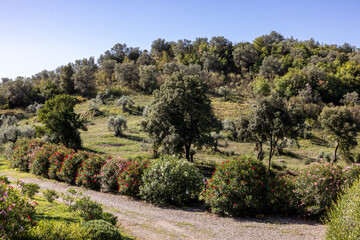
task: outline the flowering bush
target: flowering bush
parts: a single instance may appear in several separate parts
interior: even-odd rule
[[[64,160],[65,157],[70,154],[74,153],[74,151],[73,149],[69,149],[62,145],[57,146],[57,150],[53,155],[49,157],[48,162],[49,160],[50,167],[49,165],[48,175],[50,179],[54,179],[59,180],[58,173],[63,164]]]
[[[70,184],[75,184],[75,180],[77,176],[78,169],[80,168],[81,163],[87,159],[91,154],[90,152],[80,151],[79,151],[75,153],[72,153],[64,157],[64,160],[60,169],[57,173],[57,177],[62,181],[66,182]]]
[[[120,173],[124,169],[126,165],[126,161],[122,159],[118,158],[108,158],[106,162],[102,167],[100,173],[100,178],[101,176],[100,182],[101,186],[101,190],[105,192],[114,192],[118,191],[119,187],[118,182],[118,177]]]
[[[219,166],[216,169],[211,178],[207,183],[206,188],[202,194],[202,196],[206,204],[210,206],[211,211],[215,213],[230,216],[244,216],[253,215],[264,211],[266,204],[266,186],[268,179],[268,175],[265,167],[262,162],[246,156],[243,156],[224,162]]]
[[[132,160],[128,160],[125,165],[122,172],[120,173],[118,179],[119,189],[119,193],[135,197],[138,197],[139,189],[139,188],[142,184],[142,175],[145,169],[148,168],[149,164],[150,164],[150,160],[146,159],[141,159],[143,158],[139,157]]]
[[[358,178],[351,187],[346,188],[343,195],[339,197],[336,204],[332,206],[328,214],[328,218],[326,220],[327,229],[326,232],[326,239],[336,240],[339,239],[351,239],[355,240],[360,239],[360,223],[359,225],[360,217],[360,182]]]
[[[19,168],[20,171],[24,171],[28,172],[29,170],[29,158],[28,154],[32,152],[35,148],[43,146],[45,143],[45,141],[38,139],[30,139],[32,140],[26,139],[18,139],[16,143],[14,148],[8,160],[9,160],[9,164],[11,168]]]
[[[0,238],[5,239],[10,239],[14,238],[20,234],[29,227],[37,223],[32,222],[33,217],[35,213],[35,205],[38,203],[32,202],[32,203],[20,193],[20,191],[15,188],[8,186],[5,182],[0,182],[0,187]]]
[[[196,199],[198,198],[203,187],[203,176],[193,164],[184,159],[179,159],[174,157],[166,156],[152,162],[151,166],[145,171],[142,178],[143,184],[140,188],[140,195],[144,200],[161,205],[182,205],[192,199]]]
[[[80,164],[80,169],[78,170],[78,174],[75,181],[76,185],[81,186],[82,186],[96,190],[100,189],[100,173],[101,167],[107,162],[105,161],[111,157],[109,156],[102,155],[96,154],[90,154],[89,157]]]
[[[295,180],[295,188],[294,192],[299,199],[297,206],[302,216],[307,217],[321,217],[330,206],[333,203],[331,202],[336,200],[338,195],[342,192],[343,187],[344,179],[341,168],[336,166],[332,166],[328,163],[313,163],[297,176]]]
[[[360,165],[358,162],[357,164],[353,164],[349,166],[346,166],[343,170],[343,172],[345,180],[345,184],[349,185],[350,187],[358,178],[359,180],[360,174]]]
[[[57,152],[57,145],[53,144],[46,144],[40,147],[36,147],[32,152],[28,154],[29,158],[29,165],[30,173],[40,176],[48,178],[48,172],[50,165],[49,159],[53,154]]]

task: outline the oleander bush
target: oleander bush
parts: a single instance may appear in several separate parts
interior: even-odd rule
[[[138,157],[133,159],[128,159],[128,160],[125,164],[125,166],[118,176],[119,191],[121,194],[128,195],[134,197],[138,197],[139,191],[139,187],[143,184],[142,180],[142,176],[145,170],[149,167],[151,161],[147,159],[143,159],[142,157]]]
[[[49,170],[50,165],[49,158],[58,151],[58,145],[52,144],[46,144],[42,146],[35,148],[32,152],[28,154],[29,158],[29,167],[30,173],[47,178],[49,178],[48,172]]]
[[[49,165],[48,175],[50,179],[60,180],[59,179],[59,175],[58,173],[63,165],[64,159],[66,156],[71,154],[75,152],[73,151],[75,150],[67,148],[63,145],[59,145],[57,148],[57,151],[51,156],[48,159],[50,166]]]
[[[117,192],[119,188],[118,179],[118,177],[120,173],[124,169],[126,165],[126,161],[120,158],[108,158],[106,162],[102,167],[100,173],[100,178],[101,176],[100,182],[101,186],[101,190],[105,192]]]
[[[110,156],[95,154],[90,154],[89,157],[82,162],[78,171],[78,174],[75,181],[76,185],[96,190],[100,190],[100,183],[101,177],[100,173],[102,166],[106,163],[107,159],[108,159],[112,158]]]
[[[19,139],[12,150],[8,160],[9,160],[9,164],[11,168],[19,168],[20,171],[23,171],[28,172],[29,170],[29,156],[28,156],[34,149],[38,147],[42,147],[46,142],[40,139]]]
[[[89,233],[92,240],[105,240],[103,239],[110,240],[121,240],[122,236],[118,229],[110,223],[103,220],[94,220],[90,221],[84,222],[82,226],[87,229],[88,229],[90,233]]]
[[[328,212],[327,218],[325,222],[327,226],[326,231],[326,239],[331,240],[336,240],[340,239],[345,240],[355,240],[360,239],[360,182],[358,178],[351,187],[349,186],[346,188],[343,195],[339,196],[336,202],[331,208]]]
[[[185,159],[180,159],[169,156],[165,156],[152,162],[149,168],[145,170],[144,174],[142,178],[143,184],[140,188],[140,196],[145,200],[160,205],[174,205],[181,206],[193,199],[198,199],[203,186],[203,179],[204,177],[196,167]]]
[[[294,191],[298,198],[297,207],[302,217],[321,218],[326,212],[334,200],[335,202],[338,196],[342,192],[345,179],[341,168],[337,166],[333,166],[328,163],[314,163],[310,165],[296,177]]]
[[[262,162],[246,156],[242,156],[226,161],[217,167],[211,178],[207,182],[206,188],[202,194],[202,197],[213,213],[234,217],[243,216],[251,216],[260,213],[266,212],[267,200],[267,185],[269,177],[266,168]]]
[[[25,231],[36,223],[32,220],[35,214],[35,208],[36,202],[30,202],[30,200],[22,194],[20,190],[17,188],[12,187],[6,184],[3,180],[0,184],[0,239],[15,239],[19,236]]]
[[[351,186],[354,182],[358,180],[360,176],[360,164],[358,163],[347,166],[343,169],[343,173],[344,175],[345,181],[344,181],[346,185]]]
[[[89,157],[92,153],[84,151],[77,151],[76,153],[72,153],[64,157],[64,160],[61,167],[57,173],[57,176],[60,180],[70,184],[75,184],[75,182],[77,175],[78,169],[80,168],[81,164],[84,160],[88,159]]]

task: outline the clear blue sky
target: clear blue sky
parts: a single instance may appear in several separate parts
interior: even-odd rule
[[[184,0],[180,1],[134,0],[129,1],[93,0],[0,0],[0,77],[31,76],[45,69],[50,70],[78,59],[93,56],[97,59],[101,53],[109,49],[116,43],[125,43],[129,46],[150,50],[151,42],[158,38],[164,38],[168,41],[175,41],[181,39],[193,40],[197,37],[223,36],[235,43],[245,41],[251,41],[257,37],[269,33],[274,30],[288,37],[292,36],[300,40],[306,40],[313,38],[321,43],[342,45],[345,41],[360,48],[360,0],[266,0],[217,0]]]

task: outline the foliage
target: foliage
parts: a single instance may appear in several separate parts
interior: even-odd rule
[[[29,159],[29,167],[30,173],[47,178],[49,178],[48,174],[50,165],[49,159],[52,155],[56,153],[57,151],[58,146],[53,144],[46,144],[44,145],[36,148],[28,155]]]
[[[91,239],[96,240],[101,240],[105,239],[110,240],[119,240],[123,239],[121,234],[116,227],[109,223],[103,220],[94,220],[83,223],[83,227],[84,227],[90,231],[90,233]]]
[[[211,132],[218,130],[221,126],[220,122],[216,119],[211,106],[210,100],[206,95],[207,87],[198,75],[186,75],[181,71],[174,74],[169,78],[165,82],[160,88],[160,90],[154,92],[154,99],[148,110],[147,116],[142,123],[143,128],[153,140],[153,147],[155,152],[161,144],[167,153],[180,153],[185,150],[186,159],[190,161],[190,151],[191,145],[201,146],[209,142]]]
[[[60,196],[59,195],[55,190],[51,189],[46,189],[43,193],[44,196],[48,202],[53,203],[55,200],[56,199]]]
[[[34,183],[24,183],[24,181],[18,179],[17,184],[18,189],[20,189],[22,195],[27,197],[27,198],[31,199],[39,192],[40,186],[38,184]]]
[[[146,93],[150,93],[151,94],[158,86],[157,87],[158,81],[158,71],[156,67],[157,66],[151,65],[147,66],[144,66],[140,67],[140,76],[139,85],[142,91]]]
[[[69,149],[62,145],[58,145],[55,153],[48,158],[49,164],[50,164],[48,172],[48,175],[50,179],[54,179],[58,180],[59,178],[59,172],[63,165],[64,159],[67,156],[75,152],[74,151],[73,149]]]
[[[30,156],[28,154],[32,153],[32,151],[36,148],[43,146],[45,143],[45,141],[38,139],[31,139],[33,140],[25,139],[19,139],[16,143],[14,148],[8,160],[9,160],[9,164],[11,168],[19,168],[20,171],[29,171]]]
[[[116,103],[116,106],[120,106],[122,107],[122,111],[124,112],[128,110],[128,107],[132,107],[134,105],[134,101],[128,96],[124,96],[126,95],[122,96]]]
[[[127,129],[127,120],[123,117],[119,115],[117,117],[113,116],[108,119],[108,123],[107,125],[109,130],[111,130],[111,128],[114,132],[114,136],[121,136],[123,131],[123,129]]]
[[[55,143],[61,143],[68,147],[75,148],[81,148],[81,141],[80,134],[78,129],[86,130],[83,124],[83,120],[80,119],[80,115],[74,112],[74,107],[76,102],[74,98],[70,96],[66,95],[58,95],[53,99],[46,101],[43,109],[39,110],[38,118],[40,122],[44,124],[43,128],[45,132],[51,135],[55,138]]]
[[[330,135],[330,139],[336,142],[336,146],[334,152],[334,157],[332,163],[337,161],[337,152],[338,147],[345,157],[350,155],[350,150],[356,146],[357,142],[356,138],[358,130],[356,123],[356,121],[353,117],[351,113],[347,108],[343,107],[332,107],[334,108],[325,107],[321,113],[319,117],[319,121],[326,132]]]
[[[91,154],[90,153],[89,158],[85,159],[81,164],[80,162],[80,167],[78,170],[78,174],[75,181],[76,185],[96,190],[100,189],[100,181],[101,177],[100,173],[101,167],[105,164],[107,159],[112,158],[109,156],[105,156],[97,154]]]
[[[120,173],[121,172],[122,172],[126,165],[126,161],[122,159],[118,158],[108,158],[106,162],[102,167],[100,173],[101,180],[100,181],[101,186],[101,190],[105,192],[114,192],[118,191],[119,187],[118,182],[118,177]]]
[[[35,208],[36,202],[30,202],[19,190],[8,185],[4,182],[0,182],[0,194],[1,198],[0,205],[0,237],[3,239],[12,239],[19,235],[24,231],[30,227],[35,224],[32,220],[34,216],[35,212]]]
[[[223,96],[223,100],[226,101],[230,98],[234,91],[228,86],[220,86],[217,91],[218,94],[222,96]]]
[[[343,172],[345,180],[344,183],[348,186],[350,186],[360,178],[360,164],[358,163],[354,164],[352,164],[349,166],[344,167]]]
[[[245,156],[241,156],[227,161],[218,166],[212,176],[207,182],[206,188],[202,194],[203,198],[213,213],[235,217],[242,216],[249,216],[259,213],[263,213],[266,209],[266,190],[268,179],[268,175],[265,167],[262,162],[253,159]]]
[[[139,188],[142,184],[143,186],[142,176],[145,170],[149,167],[150,163],[150,160],[141,158],[142,157],[138,157],[138,158],[128,160],[120,173],[118,177],[119,191],[122,194],[128,195],[134,197],[138,197],[139,192]]]
[[[251,84],[253,92],[255,96],[267,96],[269,95],[271,90],[268,82],[265,78],[261,77],[257,77]]]
[[[31,240],[54,240],[52,239],[61,240],[90,240],[92,239],[89,233],[89,230],[83,227],[81,223],[74,223],[67,221],[60,221],[52,219],[50,220],[43,220],[39,221],[36,227],[32,228],[25,234],[25,238]]]
[[[85,220],[86,221],[88,221],[96,219],[102,219],[102,215],[103,211],[101,205],[98,203],[89,199],[91,198],[87,196],[85,196],[81,198],[77,200],[76,200],[74,208],[78,212],[79,216]]]
[[[338,197],[336,202],[329,211],[326,221],[327,228],[326,229],[326,239],[331,240],[339,239],[354,240],[360,238],[360,193],[360,184],[359,180],[356,180],[353,186],[346,188],[343,195]]]
[[[161,205],[174,205],[181,206],[193,199],[198,199],[200,193],[203,187],[203,176],[193,164],[184,159],[180,159],[169,156],[165,156],[157,160],[153,161],[149,168],[144,173],[142,178],[143,184],[140,188],[140,196],[146,201]]]
[[[77,174],[82,162],[88,158],[91,154],[91,153],[83,151],[78,151],[75,153],[70,154],[66,156],[65,156],[64,160],[60,169],[57,173],[57,177],[62,181],[66,182],[70,184],[75,184],[76,177],[78,176]]]
[[[344,178],[341,168],[333,166],[328,163],[314,163],[310,165],[296,177],[295,182],[295,193],[299,199],[297,208],[298,207],[300,214],[304,217],[313,217],[317,218],[323,216],[331,205],[333,201],[336,201],[338,195],[342,193]]]

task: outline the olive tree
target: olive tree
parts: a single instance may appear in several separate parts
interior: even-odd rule
[[[114,136],[121,136],[123,133],[123,129],[127,129],[127,121],[124,117],[120,116],[113,116],[108,119],[108,125],[107,125],[109,130],[113,130],[114,132]]]
[[[153,145],[154,153],[157,154],[157,149],[162,145],[164,149],[167,153],[180,153],[185,152],[186,158],[190,162],[190,150],[192,145],[199,147],[212,142],[211,132],[217,131],[221,128],[221,124],[215,117],[212,108],[210,100],[206,95],[207,87],[203,80],[197,75],[186,75],[181,71],[175,73],[165,81],[161,88],[153,93],[154,99],[147,111],[146,117],[142,122],[142,127],[149,135],[153,140]]]
[[[335,107],[331,108],[329,107],[325,107],[319,116],[319,120],[322,126],[329,135],[330,139],[336,142],[332,164],[337,161],[337,152],[338,148],[345,156],[350,156],[350,150],[357,146],[357,138],[356,140],[358,129],[356,123],[356,121],[351,113],[347,108],[343,107]]]

